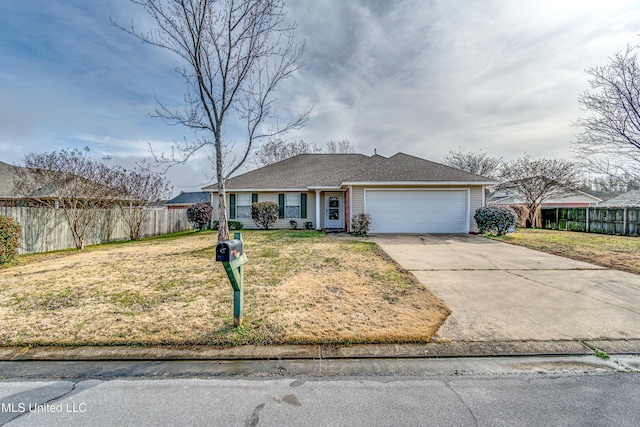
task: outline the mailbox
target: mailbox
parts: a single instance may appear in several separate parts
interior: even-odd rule
[[[218,243],[216,247],[216,261],[223,262],[229,262],[233,261],[238,258],[243,254],[243,244],[241,240],[235,239]]]

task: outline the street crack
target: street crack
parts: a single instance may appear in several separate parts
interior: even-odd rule
[[[444,385],[453,393],[464,406],[467,410],[472,418],[475,426],[478,426],[478,421],[470,407],[468,406],[462,397],[457,391],[452,388],[449,382],[450,381],[443,381]]]

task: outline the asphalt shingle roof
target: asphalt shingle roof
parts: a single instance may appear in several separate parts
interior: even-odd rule
[[[609,199],[604,202],[599,205],[605,207],[609,206],[613,207],[622,206],[640,206],[640,190],[632,190],[627,192],[613,198]]]
[[[397,152],[394,156],[388,158],[378,155],[368,156],[360,154],[301,154],[229,179],[226,184],[227,190],[256,189],[287,189],[326,186],[338,186],[346,182],[477,182],[491,182],[491,179],[470,173],[434,162]],[[210,185],[203,190],[215,191],[216,185]]]
[[[398,153],[391,157],[375,163],[360,172],[349,177],[342,181],[346,182],[463,182],[486,182],[491,180],[487,178],[434,162],[402,153]]]
[[[226,184],[226,189],[271,189],[304,188],[311,186],[338,186],[344,173],[338,173],[352,168],[357,168],[358,164],[368,157],[360,154],[301,154],[229,179]],[[203,189],[215,191],[216,186],[212,185]]]
[[[168,205],[179,205],[194,204],[200,202],[210,202],[210,196],[209,192],[201,192],[183,192],[177,196],[170,200],[165,203]]]

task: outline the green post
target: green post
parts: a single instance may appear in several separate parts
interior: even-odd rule
[[[247,256],[243,253],[239,257],[229,262],[222,262],[223,265],[230,281],[234,292],[234,326],[238,326],[242,324],[243,310],[243,266],[248,260]],[[241,233],[237,232],[234,235],[234,239],[242,241],[242,237]]]

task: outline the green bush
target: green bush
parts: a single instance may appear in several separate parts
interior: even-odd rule
[[[313,222],[309,221],[308,221],[304,223],[304,226],[306,230],[312,230],[313,228]]]
[[[485,206],[477,209],[474,216],[480,233],[492,233],[499,236],[504,234],[508,231],[510,227],[515,227],[518,220],[518,216],[511,207],[494,205],[492,206]]]
[[[353,214],[351,224],[351,229],[354,235],[367,236],[371,222],[371,218],[369,214]]]
[[[242,230],[244,225],[240,222],[236,221],[228,221],[228,226],[229,230]],[[220,229],[219,228],[219,222],[218,220],[214,220],[211,224],[211,229],[216,230]]]
[[[267,230],[277,221],[279,213],[279,208],[277,203],[271,202],[256,202],[252,204],[252,218],[257,226],[266,230]]]
[[[297,225],[298,227],[297,221],[293,220],[290,220],[291,229],[293,230],[297,230]]]
[[[21,233],[21,226],[13,219],[3,215],[0,215],[0,265],[6,264],[12,261],[17,254],[17,249],[19,245],[19,240]]]

